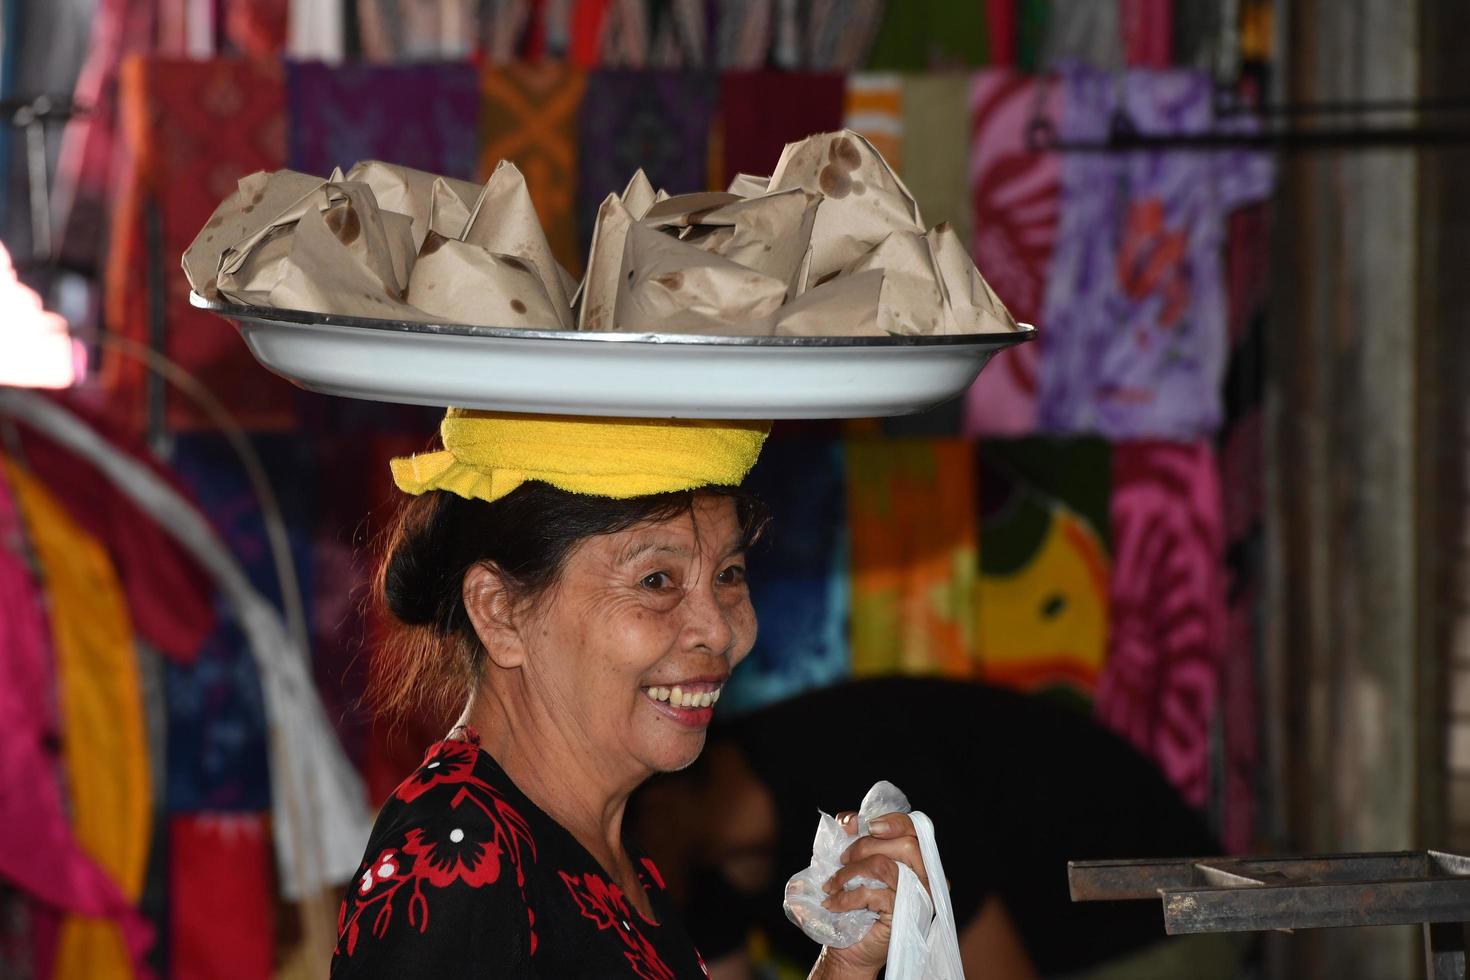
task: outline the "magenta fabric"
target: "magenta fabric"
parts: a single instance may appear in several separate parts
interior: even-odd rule
[[[1047,272],[1056,240],[1060,210],[1061,168],[1056,154],[1033,154],[1027,147],[1026,130],[1038,111],[1054,121],[1061,112],[1061,88],[1046,79],[1007,70],[986,70],[976,74],[970,94],[971,120],[970,183],[973,211],[973,253],[977,266],[1018,321],[1044,328],[1041,316]],[[966,398],[965,435],[1024,435],[1036,431],[1040,345],[1035,341],[996,355],[979,376]]]
[[[1229,211],[1267,197],[1275,174],[1269,155],[1243,150],[1208,153],[1167,150],[1126,154],[1067,153],[1062,162],[1062,212],[1044,297],[1038,427],[1051,434],[1097,433],[1113,439],[1169,439],[1187,441],[1215,436],[1222,422],[1221,386],[1228,348],[1222,254]],[[1121,81],[1112,73],[1077,66],[1065,72],[1061,136],[1081,140],[1104,140],[1118,110],[1142,133],[1202,133],[1216,130],[1211,79],[1201,71],[1129,69]]]
[[[0,732],[0,817],[0,876],[44,904],[80,914],[118,919],[139,977],[150,976],[143,959],[153,942],[153,930],[101,868],[81,850],[71,834],[59,778],[59,758],[51,747],[59,744],[56,728],[56,682],[42,597],[29,570],[24,525],[5,481],[0,477],[0,678]]]
[[[1110,518],[1113,558],[1109,652],[1094,702],[1097,717],[1154,760],[1185,800],[1197,806],[1204,805],[1210,784],[1210,732],[1219,700],[1221,667],[1226,630],[1223,514],[1215,452],[1207,443],[1126,442],[1113,446]]]

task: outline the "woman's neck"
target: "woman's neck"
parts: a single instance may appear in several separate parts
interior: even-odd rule
[[[582,844],[610,875],[617,877],[630,865],[622,841],[622,825],[628,797],[643,780],[639,775],[613,773],[595,757],[591,747],[574,744],[574,733],[553,718],[554,713],[529,698],[501,697],[483,690],[472,696],[459,721],[479,731],[482,746],[500,765],[519,789]]]

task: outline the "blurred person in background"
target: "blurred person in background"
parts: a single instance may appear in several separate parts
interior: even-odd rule
[[[789,877],[809,864],[817,815],[853,809],[876,780],[889,779],[932,819],[947,872],[966,975],[981,980],[1028,980],[1039,977],[1227,979],[1238,975],[1242,957],[1236,940],[1221,935],[1167,939],[1159,902],[1072,903],[1068,892],[1068,860],[1202,856],[1220,852],[1199,813],[1184,803],[1151,762],[1072,706],[987,685],[948,680],[892,677],[850,682],[811,692],[715,725],[700,760],[686,770],[654,779],[636,796],[631,810],[637,840],[655,857],[716,980],[751,978],[762,955],[793,964],[810,957],[812,943],[782,912],[783,889]],[[755,933],[758,957],[748,948]]]

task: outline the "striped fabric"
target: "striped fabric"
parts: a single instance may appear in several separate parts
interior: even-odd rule
[[[855,73],[848,78],[844,110],[844,127],[859,133],[869,140],[895,170],[901,174],[903,170],[904,120],[903,107],[903,80],[897,72]]]

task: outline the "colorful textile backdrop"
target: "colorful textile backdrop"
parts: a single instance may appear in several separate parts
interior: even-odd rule
[[[137,635],[175,663],[190,663],[215,625],[213,585],[199,565],[150,517],[123,494],[93,464],[30,429],[21,426],[21,451],[28,467],[55,496],[83,529],[105,546],[127,596],[130,622]],[[80,412],[116,445],[164,479],[170,479],[167,471],[148,451],[107,422],[100,412],[80,409],[76,398],[58,398],[70,409]]]
[[[501,159],[512,161],[522,172],[554,256],[574,275],[581,275],[584,257],[580,250],[574,192],[578,171],[578,131],[579,111],[586,87],[586,74],[572,65],[545,62],[537,64],[524,63],[484,69],[481,75],[480,156],[479,179],[487,179]]]
[[[258,669],[234,614],[222,608],[219,623],[192,668],[169,667],[166,674],[169,692],[169,811],[176,813],[267,810],[271,804],[268,758],[268,720]],[[279,609],[281,593],[260,504],[238,458],[223,436],[197,434],[179,437],[174,448],[174,468],[203,513],[258,590]],[[253,441],[281,504],[298,581],[312,582],[313,470],[311,444],[293,435],[256,436]],[[309,621],[312,605],[309,593],[305,598]]]
[[[964,243],[972,240],[972,209],[969,203],[968,182],[971,142],[967,126],[956,123],[967,118],[972,75],[967,72],[950,71],[904,75],[902,96],[903,140],[909,152],[904,156],[900,170],[903,181],[913,195],[926,225],[930,228],[948,221]]]
[[[1219,480],[1214,451],[1208,443],[1126,442],[1112,447],[1111,532],[1114,556],[1109,654],[1095,699],[1096,716],[1155,761],[1185,800],[1197,806],[1206,804],[1210,780],[1210,734],[1219,701],[1221,664],[1226,633],[1224,535]]]
[[[107,274],[107,317],[110,328],[125,338],[160,349],[199,378],[245,428],[282,430],[295,424],[291,385],[258,365],[228,322],[189,305],[187,280],[179,274],[180,258],[221,200],[235,191],[237,179],[254,171],[280,169],[285,158],[285,89],[278,63],[223,60],[199,61],[151,58],[133,60],[124,65],[122,96],[128,142],[138,172],[118,202]],[[153,384],[138,361],[108,351],[103,372],[128,425],[140,428],[145,420],[145,401]],[[189,401],[168,392],[165,424],[176,429],[212,429],[211,421]]]
[[[895,672],[965,677],[974,675],[975,589],[977,574],[976,491],[974,459],[970,444],[958,439],[857,439],[846,443],[847,501],[851,539],[852,619],[852,670],[855,677]]]
[[[0,843],[0,877],[49,907],[79,916],[118,920],[131,959],[138,964],[153,941],[152,932],[110,872],[94,858],[96,839],[80,840],[73,831],[60,781],[58,680],[43,595],[32,575],[28,532],[16,497],[9,488],[8,467],[0,473],[0,636],[0,665],[6,681],[0,688],[0,724],[6,735],[0,742],[0,825],[6,828]],[[51,975],[43,965],[55,951],[34,950],[29,960],[39,976]],[[28,488],[38,499],[43,491],[27,482]]]
[[[850,607],[845,476],[840,442],[777,438],[770,440],[744,485],[769,506],[773,532],[747,556],[751,571],[751,598],[761,623],[755,647],[733,675],[722,700],[722,711],[731,713],[755,708],[844,679],[852,669],[847,631]]]
[[[1042,306],[1060,215],[1061,164],[1056,154],[1035,154],[1028,149],[1026,132],[1036,114],[1055,121],[1061,108],[1061,88],[1047,79],[997,69],[976,73],[970,93],[970,124],[969,175],[973,213],[973,255],[979,269],[1018,321],[1035,325],[1044,333]],[[967,394],[964,432],[968,435],[1025,435],[1036,431],[1041,345],[1034,341],[995,355]]]
[[[23,517],[39,566],[44,569],[57,676],[67,801],[76,842],[111,877],[128,901],[136,903],[141,894],[147,864],[152,803],[146,734],[139,678],[125,596],[104,547],[71,518],[37,478],[6,459],[3,471]],[[141,956],[150,937],[134,925],[73,913],[63,921],[56,951],[55,975],[113,980],[146,975]]]
[[[589,250],[598,208],[609,192],[621,192],[636,169],[642,168],[654,186],[675,194],[706,190],[709,134],[717,106],[718,84],[714,75],[697,72],[598,71],[590,74],[578,121],[577,223],[582,254]]]
[[[1147,438],[1190,440],[1213,436],[1223,420],[1219,395],[1227,347],[1222,256],[1227,212],[1268,195],[1273,175],[1270,158],[1260,153],[1165,151],[1128,154],[1067,154],[1062,165],[1063,206],[1060,229],[1046,287],[1039,419],[1042,430],[1059,434],[1095,432],[1114,439]],[[1214,130],[1212,81],[1205,73],[1132,69],[1123,77],[1076,66],[1062,74],[1066,93],[1059,136],[1076,140],[1105,140],[1114,111],[1121,108],[1140,132],[1199,133]]]
[[[328,65],[317,63],[287,63],[286,71],[289,130],[287,167],[327,177],[335,166],[346,170],[358,161],[376,159],[463,180],[474,180],[478,164],[479,80],[476,70],[468,63],[400,66]]]
[[[904,154],[903,76],[897,73],[883,72],[855,73],[848,76],[846,88],[843,127],[859,133],[869,140],[896,172],[903,173]]]
[[[764,176],[771,174],[786,144],[816,133],[841,129],[845,100],[845,77],[839,74],[757,71],[722,73],[720,81],[720,122],[722,149],[718,156],[712,155],[712,164],[718,160],[720,169],[709,176],[710,184],[723,189],[738,172]],[[792,98],[792,92],[801,92],[801,98]]]
[[[990,440],[978,443],[980,532],[978,583],[976,593],[977,646],[981,677],[990,682],[1031,692],[1058,692],[1089,703],[1105,663],[1108,644],[1110,558],[1107,545],[1110,447],[1099,438],[1073,439]]]

